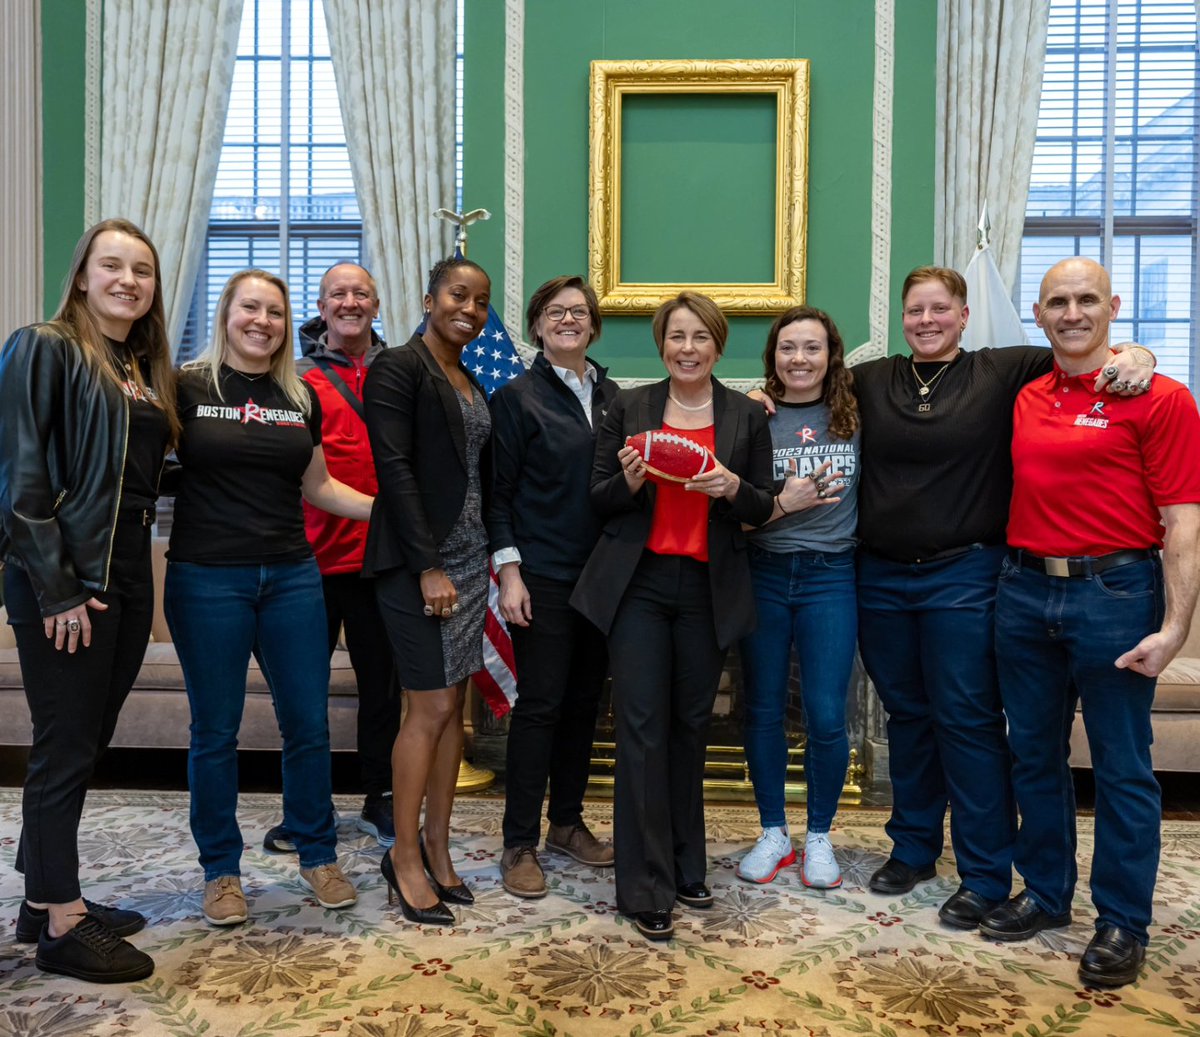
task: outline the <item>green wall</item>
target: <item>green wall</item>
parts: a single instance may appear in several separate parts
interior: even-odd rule
[[[524,113],[525,192],[523,277],[525,295],[547,278],[566,272],[587,273],[588,79],[591,59],[807,58],[811,61],[807,301],[831,312],[852,347],[867,339],[871,243],[872,98],[874,65],[874,4],[868,0],[851,0],[835,5],[819,0],[641,0],[525,0]],[[895,89],[893,142],[892,296],[907,270],[932,258],[936,0],[906,0],[895,28]],[[494,300],[502,297],[504,256],[504,5],[496,0],[466,0],[464,205],[491,209],[493,221],[473,227],[470,254],[492,273]],[[662,372],[645,317],[607,317],[595,355],[619,376],[656,376]],[[769,318],[733,318],[729,346],[717,374],[729,377],[755,376]],[[893,306],[892,341],[900,347],[898,306]]]
[[[57,306],[74,247],[84,229],[85,52],[86,48],[85,3],[81,0],[41,0],[43,116],[43,266],[45,315],[49,316]]]

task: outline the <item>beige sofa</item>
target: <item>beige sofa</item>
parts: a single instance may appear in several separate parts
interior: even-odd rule
[[[145,661],[118,722],[112,744],[119,747],[142,748],[187,748],[189,740],[189,710],[183,677],[161,608],[162,579],[165,573],[166,540],[154,540],[154,557],[156,592],[156,611]],[[0,745],[27,745],[31,737],[31,728],[13,637],[2,609],[0,614]],[[357,686],[346,652],[340,648],[333,653],[328,714],[332,749],[353,752],[356,742]],[[281,742],[271,698],[257,663],[252,660],[248,671],[246,703],[239,738],[239,747],[247,749],[280,749]]]

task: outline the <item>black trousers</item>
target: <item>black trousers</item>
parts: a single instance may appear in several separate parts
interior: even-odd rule
[[[607,674],[607,652],[603,633],[567,603],[575,584],[522,573],[531,600],[532,620],[529,627],[510,626],[518,681],[518,697],[511,715],[507,745],[506,794],[503,833],[505,847],[534,846],[539,841],[541,809],[549,783],[548,819],[552,825],[570,825],[582,820],[582,802],[587,783],[598,703]]]
[[[626,913],[672,910],[677,885],[704,881],[707,869],[703,796],[703,775],[708,727],[726,653],[717,644],[707,566],[693,559],[645,552],[619,607],[609,638],[616,723],[616,760],[614,822],[617,908]]]
[[[108,591],[94,595],[108,606],[107,611],[90,611],[91,645],[72,653],[56,650],[52,639],[47,639],[32,585],[25,570],[9,565],[4,574],[5,601],[16,639],[23,684],[34,728],[23,794],[23,825],[16,861],[17,870],[24,873],[26,898],[32,902],[67,903],[81,897],[77,836],[87,788],[99,758],[111,740],[119,714],[141,666],[149,639],[153,609],[153,588],[149,528],[142,525],[139,518],[119,522],[115,533]]]
[[[358,687],[357,746],[363,792],[368,795],[378,795],[392,791],[391,751],[399,729],[401,704],[399,685],[395,678],[391,645],[376,601],[374,580],[364,578],[357,572],[322,575],[328,627],[329,652],[333,652],[344,623],[347,649]]]

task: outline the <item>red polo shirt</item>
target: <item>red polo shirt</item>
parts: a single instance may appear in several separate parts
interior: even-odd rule
[[[1015,399],[1013,444],[1014,488],[1008,527],[1008,544],[1044,556],[1096,556],[1120,550],[1162,546],[1163,529],[1158,508],[1169,505],[1200,502],[1200,414],[1188,388],[1173,379],[1157,374],[1148,393],[1128,399],[1092,389],[1098,371],[1072,377],[1056,366],[1052,372],[1027,384]]]

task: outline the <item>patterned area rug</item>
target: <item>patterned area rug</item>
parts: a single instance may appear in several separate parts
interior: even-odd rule
[[[879,812],[846,811],[833,835],[846,880],[837,891],[806,891],[793,868],[763,889],[739,882],[732,872],[739,854],[758,835],[755,815],[748,806],[711,806],[707,812],[715,906],[709,911],[677,910],[675,940],[651,945],[614,911],[611,875],[549,856],[550,895],[539,901],[517,901],[499,886],[501,801],[460,799],[455,812],[455,853],[478,898],[453,929],[417,929],[387,906],[377,847],[344,819],[339,846],[342,865],[358,885],[361,902],[347,911],[324,911],[297,878],[294,858],[267,855],[257,848],[278,807],[273,796],[243,796],[240,818],[248,845],[243,864],[252,921],[231,931],[209,928],[200,915],[200,879],[188,830],[186,794],[93,792],[85,816],[81,847],[89,896],[142,910],[152,924],[132,940],[155,957],[158,969],[148,981],[128,986],[89,985],[42,974],[33,967],[32,949],[10,939],[22,886],[12,867],[19,824],[19,791],[0,789],[0,907],[9,935],[0,936],[0,1037],[164,1035],[199,1037],[338,1034],[347,1037],[489,1037],[502,1034],[642,1037],[649,1034],[842,1035],[1083,1035],[1200,1034],[1200,825],[1167,822],[1147,970],[1140,984],[1110,994],[1080,986],[1076,962],[1092,931],[1086,886],[1076,902],[1077,924],[1025,944],[1001,945],[939,927],[935,908],[956,888],[949,859],[910,895],[891,899],[868,894],[864,885],[887,851]],[[602,830],[611,825],[610,805],[594,804],[588,813]],[[1091,848],[1090,821],[1079,833],[1084,875]],[[353,818],[354,800],[338,802],[346,819]]]

